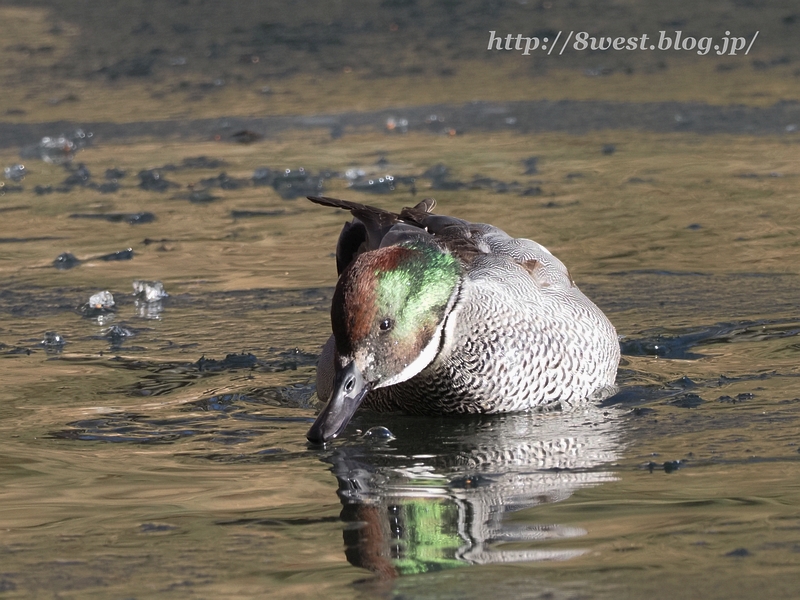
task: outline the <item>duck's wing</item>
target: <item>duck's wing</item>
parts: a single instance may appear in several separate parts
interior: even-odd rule
[[[339,237],[336,250],[337,274],[341,274],[354,258],[361,253],[378,248],[383,238],[393,225],[399,222],[399,215],[385,210],[354,202],[327,197],[317,196],[307,196],[308,200],[320,205],[349,210],[355,218],[352,222],[345,223]]]
[[[308,200],[321,205],[348,210],[356,218],[351,222],[345,223],[338,241],[336,253],[338,274],[340,274],[355,257],[364,252],[376,249],[383,246],[392,245],[427,235],[424,230],[425,226],[420,223],[435,205],[434,199],[425,199],[413,207],[403,209],[400,214],[364,204],[327,197],[308,196]]]
[[[524,271],[523,277],[530,277],[537,286],[569,288],[575,285],[566,267],[547,248],[536,242],[525,238],[514,238],[496,226],[480,223],[474,223],[446,215],[421,214],[412,211],[409,215],[416,218],[415,223],[433,235],[437,243],[459,258],[467,269],[496,268],[497,263],[513,262]]]
[[[530,277],[538,287],[550,287],[564,289],[574,288],[575,284],[566,266],[545,247],[534,241],[523,238],[514,238],[498,228],[490,225],[482,224],[472,224],[474,231],[473,237],[479,247],[484,251],[485,259],[480,261],[482,266],[488,266],[491,270],[493,262],[502,261],[512,261],[526,273],[525,277]]]
[[[400,221],[400,215],[386,210],[362,204],[343,200],[326,197],[308,196],[307,198],[313,202],[321,205],[349,210],[365,227],[369,249],[375,249],[379,247],[381,239],[391,227]]]
[[[337,270],[339,275],[355,257],[364,252],[383,247],[416,241],[436,244],[453,254],[467,267],[477,256],[489,252],[488,246],[480,243],[485,229],[496,230],[493,226],[475,224],[451,216],[431,214],[436,204],[433,198],[426,198],[413,207],[403,208],[399,214],[364,204],[326,197],[309,196],[308,199],[317,204],[349,210],[355,218],[344,226],[337,244]]]
[[[474,224],[465,220],[445,215],[431,214],[436,202],[432,199],[425,199],[413,208],[404,208],[399,215],[407,223],[412,223],[432,236],[437,244],[455,256],[467,267],[471,264],[476,257],[489,251],[488,247],[482,246],[480,242],[485,228],[496,229],[492,227],[479,224]]]

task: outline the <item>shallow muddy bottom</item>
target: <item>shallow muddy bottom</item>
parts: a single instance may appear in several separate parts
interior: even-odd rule
[[[793,138],[704,137],[616,132],[586,135],[349,135],[335,141],[327,131],[298,133],[253,146],[148,142],[90,147],[77,155],[99,183],[108,167],[126,170],[115,194],[84,187],[37,195],[33,186],[58,186],[69,174],[61,167],[31,161],[21,190],[0,195],[0,499],[2,503],[0,588],[6,597],[237,597],[360,596],[468,598],[793,597],[800,581],[800,410],[797,222],[800,147]],[[315,360],[329,330],[328,309],[335,278],[332,250],[345,215],[298,199],[283,200],[275,188],[250,182],[257,167],[296,170],[301,166],[314,175],[325,171],[324,192],[393,209],[435,195],[439,212],[493,224],[546,245],[567,264],[579,286],[605,310],[618,329],[623,349],[618,394],[600,405],[570,412],[449,419],[360,414],[338,442],[323,451],[303,441],[317,408],[313,385]],[[381,196],[348,189],[343,173],[353,167],[375,177],[415,178],[416,199],[406,183]],[[161,280],[170,296],[158,306],[137,306],[130,292],[135,279]],[[177,185],[162,193],[140,189],[138,171],[171,163],[180,167],[162,174]],[[78,311],[93,293],[107,289],[116,296],[117,311],[99,318]],[[155,221],[136,224],[84,215],[155,214]],[[199,183],[224,173],[242,183],[236,190]],[[64,251],[82,262],[60,272],[51,263]],[[132,260],[103,261],[98,256],[132,248]],[[450,171],[438,184],[424,172],[441,163]],[[48,330],[63,336],[64,347],[41,346]],[[215,198],[193,203],[191,193],[206,186]],[[18,160],[9,150],[0,155],[5,166]],[[396,438],[381,438],[379,426],[388,428]],[[112,325],[132,335],[114,338]],[[202,155],[225,164],[189,160]]]

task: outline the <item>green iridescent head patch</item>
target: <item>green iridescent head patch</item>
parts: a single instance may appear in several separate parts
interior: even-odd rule
[[[396,337],[403,338],[431,321],[438,322],[460,277],[461,269],[459,261],[451,255],[443,252],[435,247],[417,244],[408,246],[413,252],[393,269],[375,273],[378,279],[377,302],[379,315],[392,315],[394,322],[393,332]]]

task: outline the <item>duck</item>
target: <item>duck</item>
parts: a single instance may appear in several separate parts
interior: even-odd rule
[[[621,352],[615,328],[602,311],[578,289],[565,265],[543,246],[529,239],[511,237],[498,227],[433,213],[435,200],[428,198],[397,213],[359,203],[322,196],[308,196],[312,203],[349,211],[354,218],[343,226],[336,248],[337,282],[331,304],[332,334],[322,349],[316,373],[317,396],[326,403],[306,435],[311,444],[324,444],[341,435],[360,406],[379,412],[402,412],[414,415],[487,414],[564,408],[612,394]]]

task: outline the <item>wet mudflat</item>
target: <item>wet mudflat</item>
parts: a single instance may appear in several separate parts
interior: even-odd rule
[[[689,3],[627,14],[600,4],[571,12],[557,3],[431,3],[420,0],[268,12],[181,2],[118,3],[111,9],[58,0],[30,7],[1,2],[0,15],[16,24],[0,51],[0,351],[0,597],[329,598],[794,598],[800,582],[800,312],[798,166],[796,12],[790,4],[691,7]],[[326,449],[307,446],[304,435],[319,408],[313,382],[319,349],[329,334],[329,307],[335,281],[334,246],[346,215],[303,200],[318,192],[395,209],[435,196],[439,212],[495,225],[548,246],[617,327],[623,354],[616,396],[573,411],[448,419],[360,413],[342,438]],[[720,36],[719,26],[760,28],[762,43],[749,58],[598,54],[526,61],[484,54],[487,29],[515,31],[530,12],[532,34],[582,26],[610,32],[620,22],[652,33],[663,27]]]

